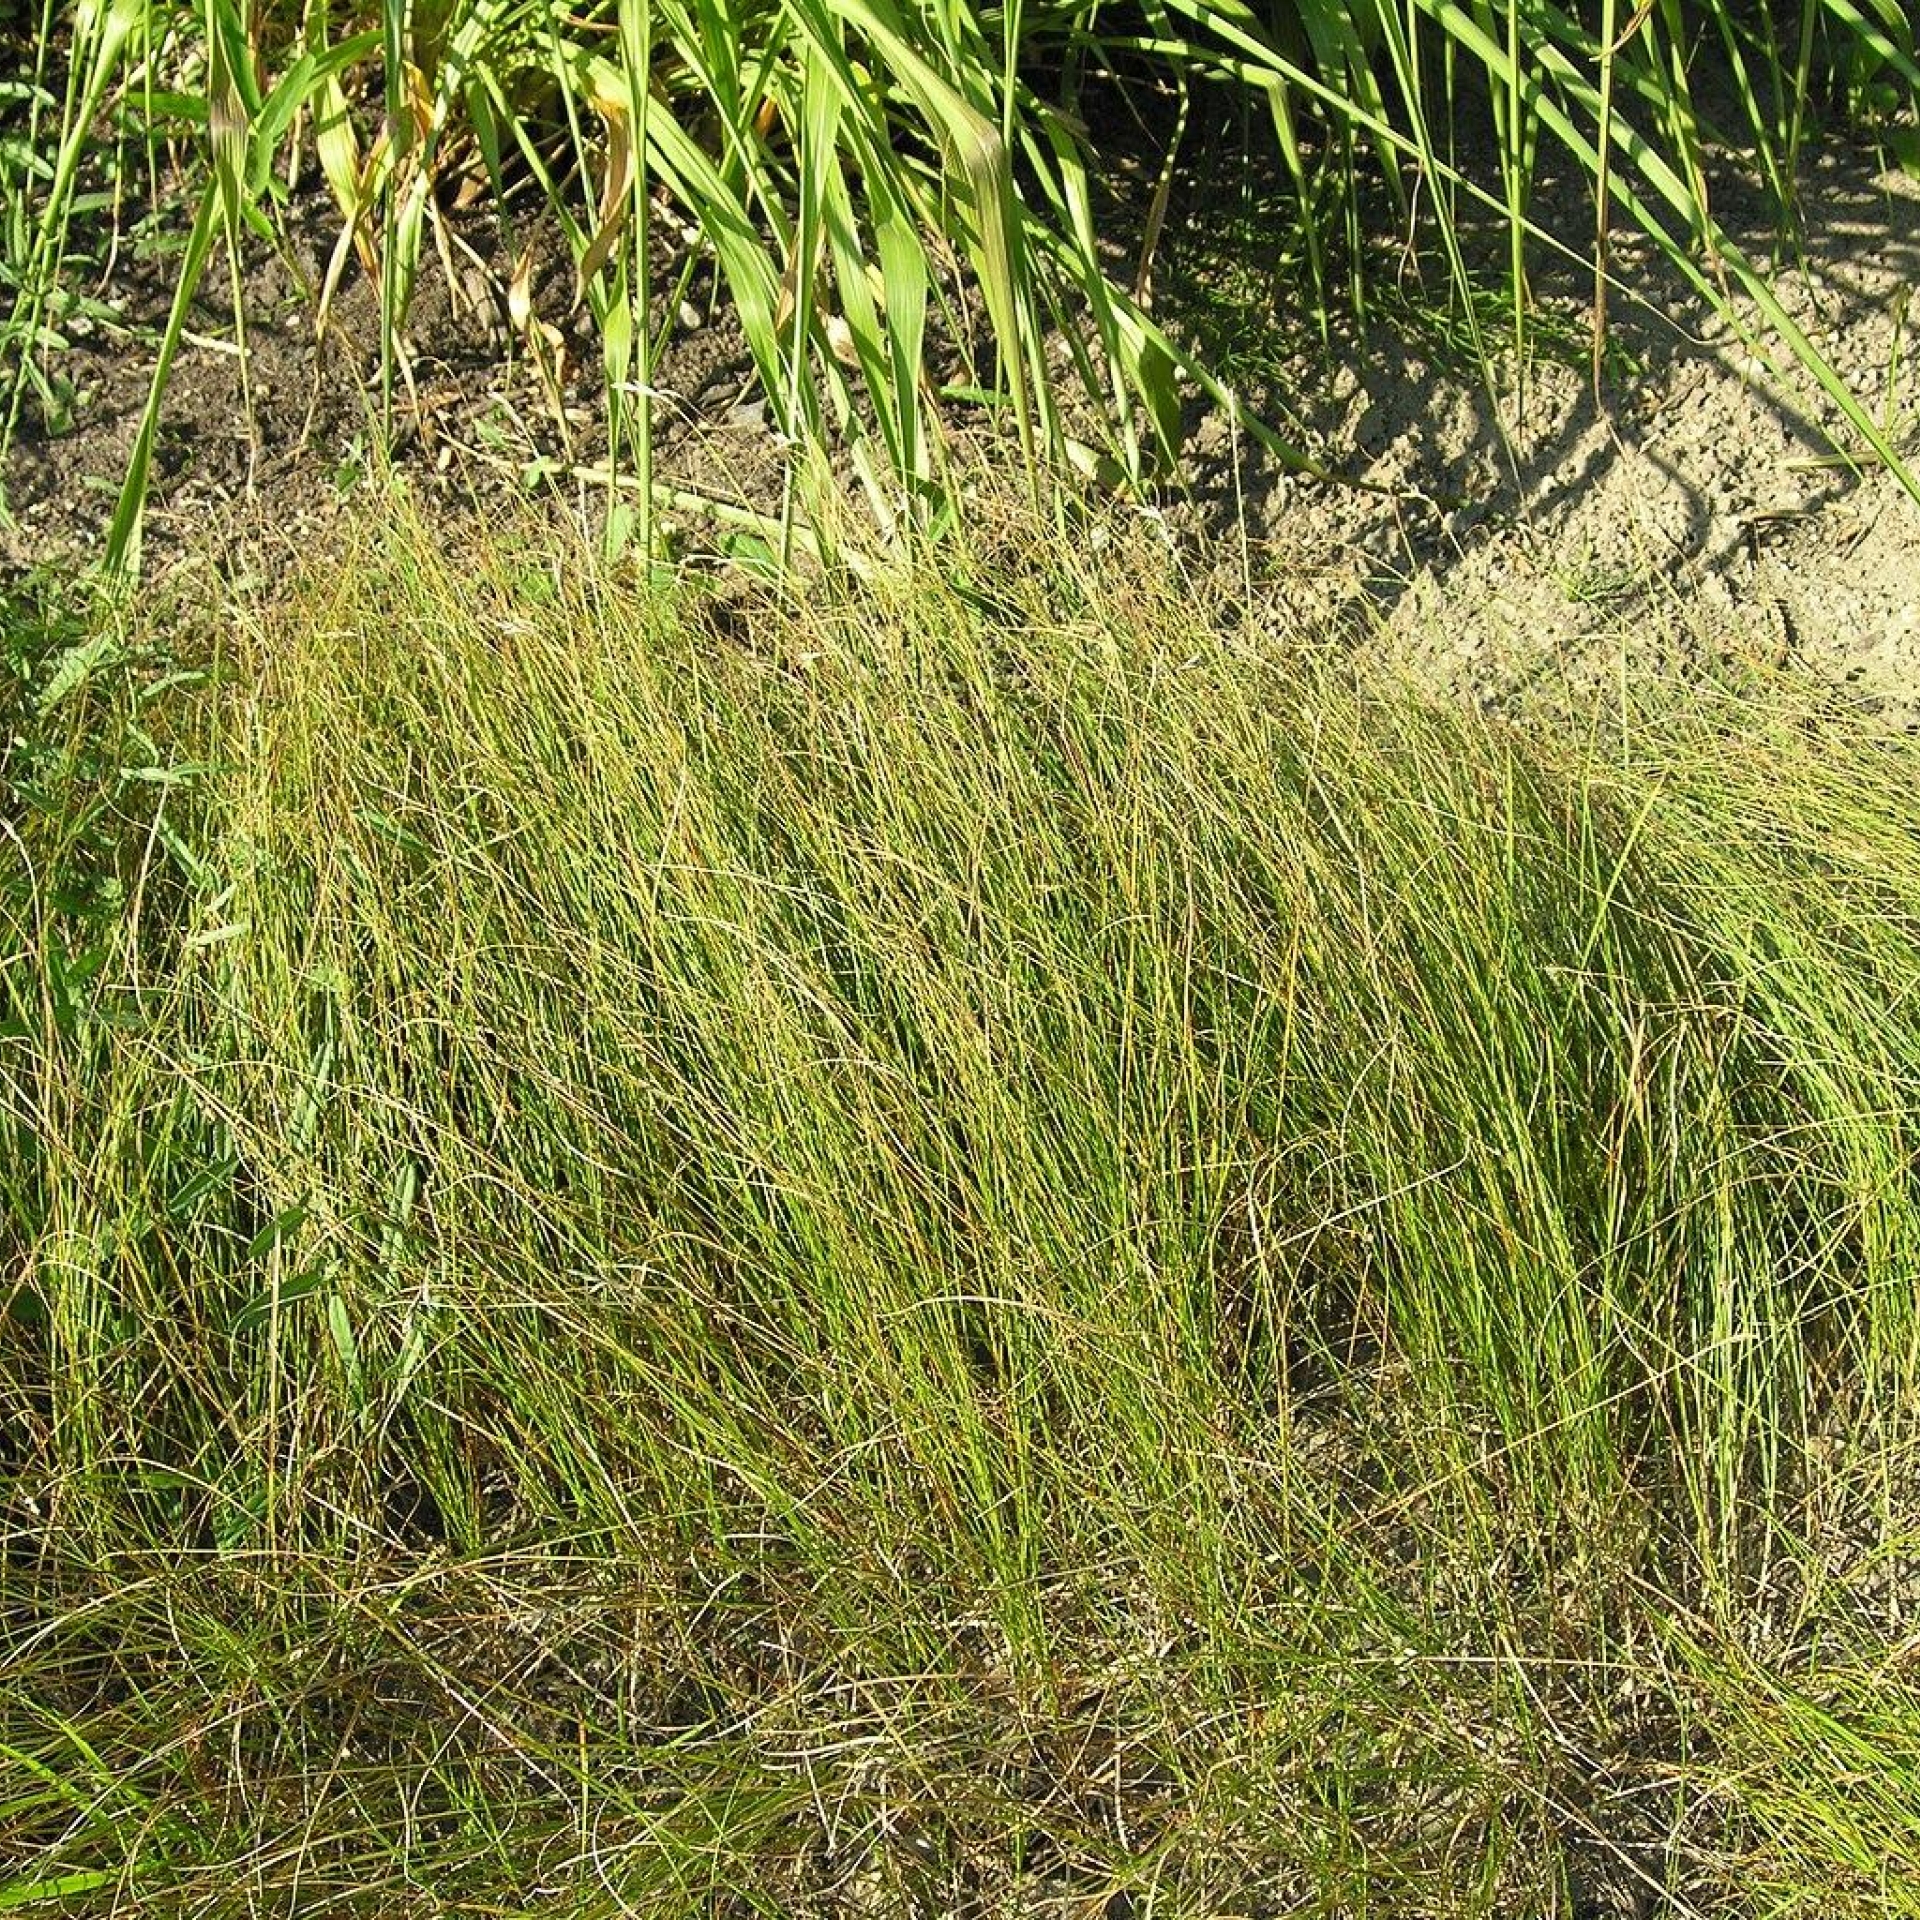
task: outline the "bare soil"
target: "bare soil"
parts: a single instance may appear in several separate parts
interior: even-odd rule
[[[1589,367],[1590,278],[1578,264],[1538,266],[1526,351],[1498,348],[1512,321],[1490,301],[1475,318],[1494,351],[1491,381],[1474,358],[1465,307],[1429,264],[1423,280],[1383,246],[1374,283],[1387,289],[1364,332],[1349,324],[1325,344],[1301,322],[1297,283],[1275,275],[1257,219],[1259,182],[1233,182],[1202,152],[1184,175],[1155,269],[1163,318],[1211,351],[1254,404],[1351,485],[1292,474],[1196,405],[1184,479],[1153,502],[1112,501],[1110,511],[1149,516],[1284,631],[1342,638],[1478,699],[1617,673],[1624,662],[1694,676],[1730,659],[1762,672],[1805,669],[1898,726],[1920,725],[1920,505],[1865,450],[1806,376],[1766,366],[1767,335],[1708,321],[1671,266],[1622,234],[1602,380]],[[212,552],[226,570],[269,579],[365,507],[384,444],[375,291],[350,267],[325,337],[315,337],[312,296],[335,236],[331,211],[317,198],[295,212],[285,245],[242,262],[248,359],[235,352],[230,275],[215,261],[169,387],[146,541],[150,571]],[[499,228],[487,212],[445,210],[446,245],[425,261],[409,325],[410,367],[393,400],[392,469],[424,505],[451,520],[535,507],[564,521],[594,523],[609,496],[583,473],[604,462],[607,435],[596,348],[557,235],[545,234],[531,293],[565,356],[544,375],[507,321]],[[1815,157],[1781,287],[1786,305],[1862,402],[1920,465],[1920,182],[1843,143]],[[13,524],[0,529],[0,569],[84,557],[99,543],[126,466],[172,290],[172,257],[127,243],[114,250],[99,288],[120,324],[78,323],[60,369],[80,397],[59,433],[30,417],[0,474]],[[696,276],[660,367],[658,474],[673,486],[763,509],[778,502],[787,458],[754,400],[743,345]],[[1716,211],[1752,257],[1767,259],[1778,239],[1730,167]],[[1543,187],[1535,216],[1557,232],[1585,233],[1593,217],[1579,182]],[[1493,221],[1466,236],[1492,287],[1501,283],[1505,232]]]
[[[1591,279],[1583,270],[1545,271],[1535,281],[1540,344],[1523,364],[1505,352],[1492,387],[1427,326],[1376,333],[1320,388],[1310,420],[1316,450],[1336,469],[1381,491],[1345,491],[1236,460],[1217,421],[1200,428],[1197,462],[1219,548],[1229,550],[1247,527],[1246,567],[1300,616],[1365,611],[1369,641],[1443,685],[1483,698],[1548,681],[1576,684],[1631,666],[1696,676],[1726,658],[1762,672],[1806,670],[1897,725],[1920,720],[1920,503],[1871,456],[1835,406],[1746,309],[1746,333],[1710,317],[1645,246],[1622,244],[1617,258],[1632,297],[1613,296],[1605,375],[1596,393],[1590,362]],[[1920,182],[1860,151],[1833,150],[1818,160],[1806,185],[1805,227],[1777,282],[1785,308],[1919,473]],[[1776,238],[1756,207],[1726,189],[1718,210],[1749,258],[1767,261]],[[1546,215],[1575,233],[1591,215],[1570,193]]]

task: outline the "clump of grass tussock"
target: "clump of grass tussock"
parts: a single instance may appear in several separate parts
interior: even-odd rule
[[[1920,1826],[1898,1567],[1911,1541],[1920,928],[1913,747],[1731,697],[1530,728],[1304,666],[1257,633],[1218,634],[1155,564],[1036,550],[1024,579],[822,587],[729,612],[500,545],[451,559],[404,530],[246,621],[172,737],[205,768],[102,940],[80,1029],[47,1020],[37,967],[60,916],[8,895],[5,1230],[18,1255],[4,1332],[7,1564],[3,1897],[113,1900],[121,1911],[975,1912],[1508,1914],[1589,1911],[1609,1888],[1662,1889],[1680,1911],[1912,1912],[1915,1877],[1880,1873]]]

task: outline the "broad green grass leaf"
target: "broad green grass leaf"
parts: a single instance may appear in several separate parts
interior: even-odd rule
[[[222,206],[219,184],[210,182],[203,192],[180,264],[174,295],[124,481],[108,531],[104,560],[110,575],[138,569],[141,530],[152,463],[168,379],[213,244]]]

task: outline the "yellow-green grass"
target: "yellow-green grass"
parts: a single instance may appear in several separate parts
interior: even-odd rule
[[[1292,658],[1282,636],[1208,618],[1168,563],[1033,543],[1025,576],[921,575],[719,605],[506,540],[450,558],[401,524],[337,567],[154,650],[110,613],[53,652],[16,625],[0,1047],[1,1904],[89,1913],[1568,1915],[1635,1888],[1681,1912],[1875,1916],[1920,1911],[1920,1713],[1900,1584],[1913,1549],[1920,753],[1776,690],[1498,722]]]

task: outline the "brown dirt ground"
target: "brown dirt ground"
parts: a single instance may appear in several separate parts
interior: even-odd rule
[[[1333,466],[1384,491],[1344,494],[1283,474],[1256,496],[1240,470],[1240,505],[1220,511],[1236,479],[1217,424],[1200,432],[1223,547],[1242,523],[1282,602],[1305,614],[1315,601],[1368,610],[1369,647],[1404,660],[1440,684],[1483,698],[1520,685],[1578,685],[1643,667],[1694,677],[1726,658],[1764,673],[1804,669],[1898,726],[1920,721],[1920,504],[1864,451],[1834,406],[1805,375],[1767,366],[1768,338],[1708,318],[1641,249],[1622,248],[1624,276],[1639,305],[1615,295],[1609,374],[1596,401],[1584,332],[1590,288],[1583,273],[1542,274],[1535,282],[1543,328],[1574,352],[1538,351],[1523,369],[1505,355],[1492,388],[1416,334],[1366,342],[1320,396],[1313,431]],[[1920,391],[1912,375],[1920,318],[1920,182],[1857,151],[1825,154],[1808,182],[1801,252],[1779,281],[1783,304],[1920,473]],[[1751,258],[1765,259],[1773,238],[1755,208],[1726,191],[1719,211]],[[1577,232],[1582,211],[1570,200],[1553,215]]]
[[[1387,289],[1366,332],[1337,328],[1330,353],[1275,290],[1268,236],[1236,210],[1235,195],[1257,208],[1264,182],[1233,183],[1200,151],[1183,174],[1156,273],[1169,324],[1207,344],[1251,400],[1357,488],[1292,475],[1195,407],[1184,482],[1153,501],[1109,501],[1108,511],[1149,520],[1283,632],[1334,632],[1473,698],[1610,677],[1629,664],[1695,676],[1727,658],[1764,672],[1803,667],[1898,725],[1920,725],[1920,508],[1889,473],[1834,457],[1835,410],[1802,376],[1778,377],[1731,327],[1705,320],[1670,270],[1623,236],[1605,377],[1597,401],[1589,369],[1585,270],[1539,267],[1531,351],[1498,355],[1490,382],[1464,350],[1460,306],[1433,275],[1413,284],[1383,244],[1375,283]],[[318,198],[296,207],[284,246],[243,263],[249,357],[243,385],[224,262],[211,268],[169,390],[146,543],[150,573],[209,552],[240,578],[274,578],[293,557],[310,558],[372,497],[379,422],[376,301],[364,274],[350,268],[326,338],[315,339],[310,298],[335,235],[330,210]],[[557,235],[542,236],[533,307],[565,340],[564,378],[544,381],[506,321],[498,228],[485,212],[446,213],[446,246],[424,263],[410,326],[412,381],[396,402],[392,468],[425,507],[450,519],[533,509],[591,530],[608,496],[579,473],[604,461],[606,435],[594,345]],[[1920,183],[1843,144],[1817,156],[1808,179],[1799,256],[1784,272],[1783,299],[1858,396],[1919,459]],[[61,369],[82,396],[69,430],[49,435],[30,420],[0,473],[14,524],[0,531],[0,570],[84,555],[98,546],[131,446],[171,288],[170,262],[122,245],[102,289],[124,324],[77,323]],[[763,509],[778,502],[788,461],[752,397],[745,351],[696,278],[659,371],[659,473],[670,483]],[[1723,222],[1758,257],[1774,237],[1731,167],[1716,202]],[[1592,216],[1577,182],[1542,188],[1539,218],[1577,234]],[[1491,222],[1466,236],[1497,285],[1505,235]],[[1485,313],[1490,338],[1511,323]]]

